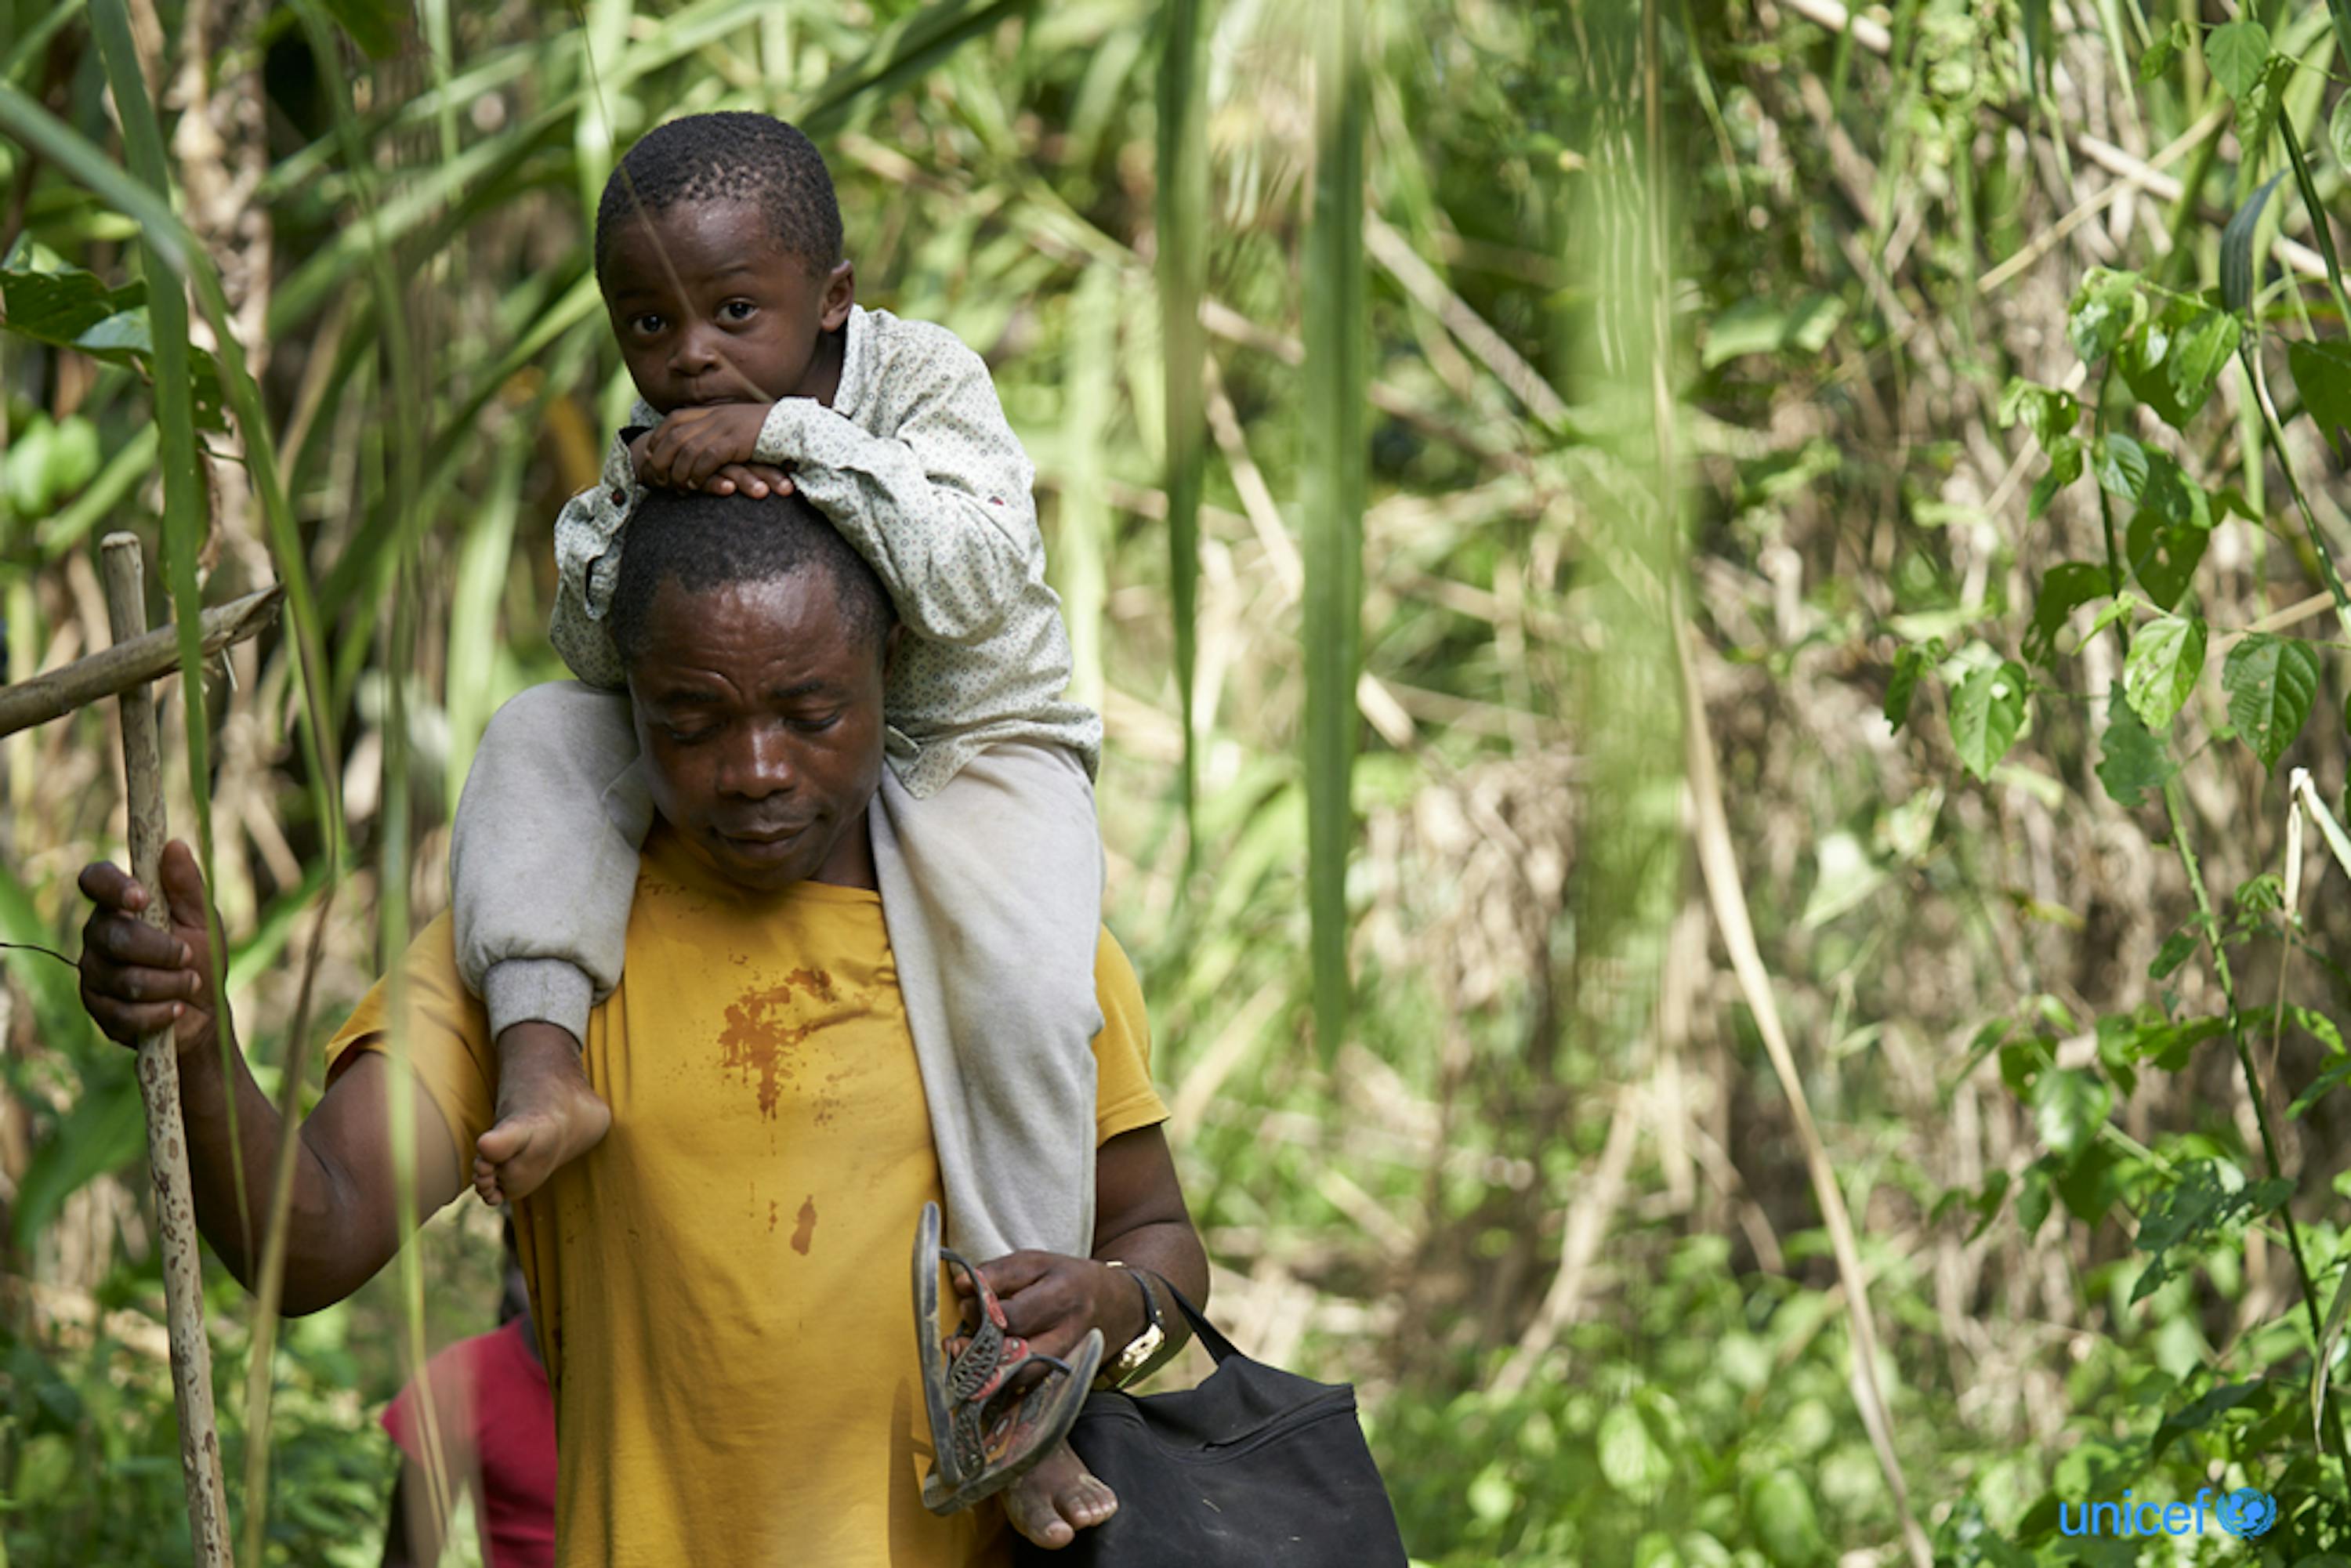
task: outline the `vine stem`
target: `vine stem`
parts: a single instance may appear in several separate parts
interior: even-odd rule
[[[2176,774],[2163,785],[2164,800],[2174,842],[2205,929],[2216,975],[2223,993],[2229,1035],[2249,1088],[2267,1164],[2273,1177],[2286,1178],[2269,1113],[2265,1086],[2245,1040],[2233,979],[2207,886],[2188,835],[2183,789]],[[2325,1378],[2326,1371],[2315,1359],[2325,1338],[2314,1294],[2316,1287],[2289,1197],[2278,1211],[2302,1282],[2301,1303],[2312,1334],[2314,1377]],[[2346,1482],[2346,1496],[2351,1496],[2351,1448],[2347,1448],[2336,1406],[2330,1400],[2325,1405],[2328,1439]]]
[[[2351,596],[2346,591],[2294,467],[2257,354],[2247,342],[2241,342],[2238,352],[2254,389],[2255,399],[2272,447],[2277,456],[2281,472],[2300,512],[2324,584],[2335,602],[2336,612],[2347,636],[2351,636]]]

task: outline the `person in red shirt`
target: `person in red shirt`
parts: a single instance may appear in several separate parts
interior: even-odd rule
[[[453,1505],[462,1490],[471,1490],[486,1568],[553,1568],[558,1470],[553,1403],[528,1307],[509,1221],[507,1232],[507,1267],[498,1330],[450,1344],[432,1358],[427,1366],[442,1452],[443,1493]],[[387,1524],[383,1568],[430,1568],[441,1560],[446,1524],[434,1508],[418,1380],[411,1380],[385,1410],[381,1422],[403,1456]]]

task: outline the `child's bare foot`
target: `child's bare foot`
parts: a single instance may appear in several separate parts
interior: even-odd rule
[[[568,1031],[540,1020],[511,1025],[496,1040],[499,1071],[496,1123],[478,1140],[473,1176],[477,1193],[490,1205],[520,1200],[534,1192],[557,1168],[593,1148],[610,1130],[611,1111],[588,1084],[580,1061],[580,1049]]]
[[[1076,1530],[1100,1525],[1118,1511],[1118,1500],[1109,1486],[1090,1472],[1065,1441],[1004,1493],[1008,1516],[1016,1531],[1037,1546],[1048,1549],[1065,1548],[1074,1540]]]

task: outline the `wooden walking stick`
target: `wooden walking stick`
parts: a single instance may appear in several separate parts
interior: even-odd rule
[[[183,1479],[195,1558],[200,1568],[234,1568],[213,1395],[209,1347],[204,1326],[200,1254],[183,1120],[173,1030],[169,1025],[140,1040],[138,1061],[162,1255],[171,1359],[180,1430]],[[141,917],[157,929],[168,928],[169,916],[158,873],[166,831],[156,719],[149,685],[143,682],[122,688],[119,698],[126,770],[129,834],[132,875],[150,895]],[[137,536],[117,531],[102,539],[106,595],[113,641],[120,645],[146,632],[144,559]]]

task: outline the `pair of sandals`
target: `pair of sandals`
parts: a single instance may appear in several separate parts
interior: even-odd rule
[[[935,1461],[921,1492],[925,1508],[940,1516],[962,1511],[1015,1484],[1068,1436],[1101,1366],[1105,1348],[1100,1330],[1093,1328],[1068,1359],[1040,1354],[1011,1333],[1000,1301],[973,1264],[942,1243],[939,1206],[926,1202],[919,1218],[913,1259],[913,1290],[921,1371]],[[969,1279],[978,1305],[978,1321],[963,1349],[950,1357],[938,1332],[942,1264]]]

